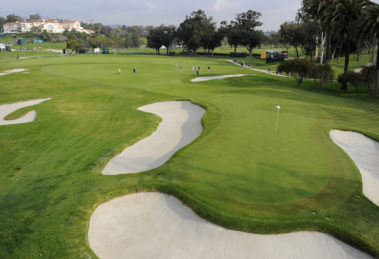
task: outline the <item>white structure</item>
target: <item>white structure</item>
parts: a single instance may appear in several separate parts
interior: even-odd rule
[[[4,33],[15,33],[26,32],[31,31],[32,27],[36,27],[44,31],[51,33],[62,33],[66,30],[70,31],[73,30],[90,34],[95,32],[92,30],[82,28],[79,21],[69,21],[47,20],[30,20],[28,21],[18,22],[13,22],[7,23],[3,25]]]

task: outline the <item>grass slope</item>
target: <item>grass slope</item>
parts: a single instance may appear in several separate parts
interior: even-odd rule
[[[378,98],[351,93],[338,94],[338,85],[330,84],[320,93],[313,91],[313,82],[306,82],[300,87],[291,79],[258,74],[254,76],[196,83],[189,82],[194,76],[192,66],[202,66],[201,75],[218,75],[236,73],[254,73],[223,61],[196,58],[119,56],[83,56],[16,60],[2,64],[4,70],[16,67],[30,68],[29,74],[14,74],[0,77],[0,104],[52,96],[53,100],[33,107],[38,113],[37,120],[33,123],[0,127],[0,234],[0,257],[11,258],[48,256],[77,258],[95,256],[88,245],[87,236],[89,218],[95,207],[108,200],[128,193],[156,190],[173,194],[190,206],[201,216],[226,227],[258,233],[275,233],[302,230],[317,230],[327,232],[374,255],[379,253],[379,209],[362,195],[361,179],[358,170],[348,156],[329,139],[329,130],[334,128],[361,131],[379,141]],[[163,166],[145,173],[104,177],[100,172],[109,159],[126,147],[153,132],[161,119],[135,109],[148,103],[175,99],[188,99],[205,107],[207,112],[203,120],[205,128],[200,138],[180,151]],[[275,135],[276,104],[282,105],[278,135]],[[175,69],[175,64],[185,67],[183,72]],[[208,66],[212,67],[212,73],[205,71]],[[122,71],[121,75],[115,74],[119,67]],[[134,66],[137,74],[131,73]]]

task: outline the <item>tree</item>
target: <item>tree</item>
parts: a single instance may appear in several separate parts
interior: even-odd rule
[[[374,66],[366,66],[362,68],[361,73],[362,80],[365,85],[367,85],[368,89],[368,93],[370,93],[370,85],[374,82],[376,71],[376,67]]]
[[[7,22],[5,18],[1,17],[0,18],[0,31],[3,31],[3,25]]]
[[[284,72],[295,78],[298,84],[301,84],[305,76],[311,76],[314,68],[315,64],[308,60],[304,59],[291,59],[293,60],[288,60],[283,62],[278,66],[277,71],[280,73]]]
[[[248,50],[249,52],[249,56],[251,56],[253,48],[259,46],[262,42],[264,38],[264,35],[262,31],[258,31],[254,29],[262,24],[258,19],[260,18],[261,14],[261,13],[255,11],[249,10],[245,13],[243,13],[237,14],[236,19],[236,26],[240,28],[239,29],[242,34],[241,44],[245,46]]]
[[[358,26],[362,12],[362,7],[367,0],[323,0],[318,3],[317,17],[321,22],[323,28],[324,28],[335,37],[342,47],[341,48],[345,57],[344,72],[348,72],[349,60],[349,56],[356,46],[356,42],[359,37],[360,26]],[[347,90],[347,83],[343,83],[340,90]]]
[[[7,22],[12,22],[23,21],[24,19],[20,16],[18,16],[14,14],[11,14],[7,15],[7,19],[6,17]]]
[[[40,38],[45,41],[50,41],[52,37],[51,38],[51,34],[45,31],[44,31],[40,34]]]
[[[105,48],[107,45],[107,39],[104,34],[99,34],[89,40],[89,45],[93,48]]]
[[[317,85],[317,90],[321,92],[322,84],[333,80],[334,78],[334,74],[333,70],[329,64],[318,64],[320,65],[315,65],[312,71],[311,70],[311,75]]]
[[[176,30],[175,26],[172,25],[168,26],[161,25],[159,28],[158,32],[159,32],[161,39],[161,41],[162,45],[166,47],[166,52],[167,56],[169,54],[169,50],[172,44],[176,37]]]
[[[303,52],[310,56],[311,60],[313,53],[316,58],[318,57],[318,47],[321,42],[321,47],[320,64],[323,64],[323,60],[326,40],[328,35],[325,30],[322,30],[321,23],[317,19],[317,13],[319,0],[303,0],[301,8],[297,11],[296,20],[297,22],[302,24],[303,30],[305,36],[304,41],[302,45]]]
[[[133,29],[130,40],[130,47],[135,48],[141,47],[140,46],[141,44],[139,40],[137,29]]]
[[[42,19],[40,15],[37,13],[36,14],[32,14],[29,16],[29,20],[41,20]]]
[[[275,47],[276,47],[280,45],[280,40],[279,33],[271,33],[273,34],[265,35],[265,37],[263,43],[266,45],[271,45],[273,49]]]
[[[217,31],[215,29],[211,30],[207,33],[202,34],[201,41],[202,47],[207,50],[208,50],[208,54],[212,53],[213,54],[214,49],[222,45],[221,44],[221,43],[224,36],[223,32],[219,30]]]
[[[147,44],[147,38],[145,37],[140,37],[139,40],[142,46],[145,47]]]
[[[370,2],[363,4],[362,17],[362,23],[365,25],[362,28],[363,35],[364,37],[369,39],[370,40],[376,40],[377,46],[378,47],[377,52],[376,62],[375,69],[375,76],[374,81],[373,94],[377,94],[378,92],[379,74],[379,5],[375,3],[371,2]]]
[[[249,57],[251,57],[253,49],[261,45],[261,44],[265,38],[264,33],[260,30],[252,30],[252,31],[244,33],[244,37],[242,41],[243,44],[247,49],[249,53]]]
[[[186,47],[189,52],[196,54],[196,50],[202,45],[202,36],[204,39],[204,35],[209,29],[210,24],[213,24],[213,18],[206,15],[204,11],[200,10],[191,13],[191,16],[186,16],[185,20],[181,23],[178,29],[177,34],[179,41]]]
[[[226,35],[228,43],[234,48],[234,53],[236,53],[237,47],[242,44],[242,42],[243,36],[239,26],[238,25],[235,21],[231,21],[228,25],[226,21],[222,21],[224,22],[221,22],[221,26],[220,31],[225,35]]]
[[[203,24],[203,28],[201,33],[200,34],[200,43],[204,50],[207,50],[208,54],[213,54],[213,50],[217,47],[221,46],[221,42],[224,36],[222,29],[216,30],[216,24],[212,22],[207,22]]]
[[[158,55],[160,54],[160,49],[163,44],[162,41],[161,33],[159,27],[155,28],[151,28],[147,37],[147,47],[155,49]]]
[[[73,50],[72,51],[77,49],[78,45],[79,45],[77,41],[75,40],[68,40],[66,44],[66,48],[69,49]]]
[[[356,89],[356,91],[357,93],[359,89],[359,85],[363,82],[362,79],[361,73],[359,73],[352,71],[348,71],[341,74],[338,77],[338,82],[342,85],[346,85],[347,87],[347,83],[351,83]]]
[[[301,43],[301,48],[303,52],[304,53],[311,58],[309,59],[312,60],[313,55],[317,53],[318,43],[318,27],[316,22],[308,22],[306,23],[300,23],[298,26],[299,32],[303,37],[300,43]]]
[[[299,56],[298,49],[301,45],[303,41],[304,37],[303,31],[300,25],[294,22],[284,22],[280,27],[279,33],[281,41],[281,42],[286,43],[295,47],[296,51],[297,59]]]

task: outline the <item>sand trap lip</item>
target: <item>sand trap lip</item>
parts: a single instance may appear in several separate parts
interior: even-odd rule
[[[379,143],[367,137],[362,134],[350,131],[332,130],[330,132],[331,139],[348,154],[354,162],[358,168],[361,174],[363,187],[363,192],[365,196],[378,206],[379,206]]]
[[[184,146],[190,143],[200,135],[202,131],[201,119],[205,112],[203,108],[188,101],[169,101],[146,105],[138,108],[139,110],[160,116],[162,120],[155,132],[151,135],[130,146],[125,149],[121,153],[110,160],[101,173],[108,175],[135,173],[146,171],[160,166],[166,162],[174,153]]]
[[[9,114],[22,108],[36,105],[48,100],[50,100],[53,98],[46,98],[44,99],[39,99],[21,102],[19,102],[11,104],[6,104],[0,105],[0,125],[5,125],[18,124],[31,122],[35,120],[37,113],[36,111],[30,111],[20,118],[13,120],[5,120],[4,118]]]
[[[95,210],[91,217],[88,236],[90,246],[100,258],[318,258],[369,258],[371,257],[329,235],[317,232],[299,232],[286,234],[270,235],[253,234],[225,229],[206,221],[198,216],[189,208],[172,196],[159,193],[136,193],[117,198],[101,205]]]
[[[249,74],[236,74],[234,75],[227,75],[215,76],[201,77],[197,77],[191,80],[191,82],[201,82],[205,81],[214,80],[222,79],[236,77],[241,77],[251,75]]]
[[[14,73],[23,72],[29,70],[27,69],[21,68],[17,68],[15,69],[9,70],[1,72],[0,75],[1,76],[2,76]]]

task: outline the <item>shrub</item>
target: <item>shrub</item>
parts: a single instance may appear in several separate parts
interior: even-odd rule
[[[76,40],[68,40],[66,46],[67,49],[75,50],[79,44],[78,43]]]
[[[308,60],[302,59],[291,59],[293,60],[288,60],[283,62],[278,66],[277,71],[280,73],[284,72],[295,78],[299,85],[300,84],[301,84],[303,79],[307,76],[311,76],[313,70],[315,66],[315,64]]]
[[[373,82],[374,84],[375,76],[375,66],[366,66],[361,69],[362,82],[363,84],[367,85],[369,94],[370,92],[370,86]]]
[[[339,75],[338,78],[338,82],[342,85],[347,85],[347,83],[349,83],[355,87],[358,93],[359,85],[362,84],[362,75],[363,74],[352,71],[348,71],[344,73]]]
[[[311,73],[311,76],[314,80],[317,85],[317,88],[320,92],[322,85],[322,83],[325,83],[334,79],[334,73],[330,65],[328,64],[324,64],[322,65],[315,65]]]

